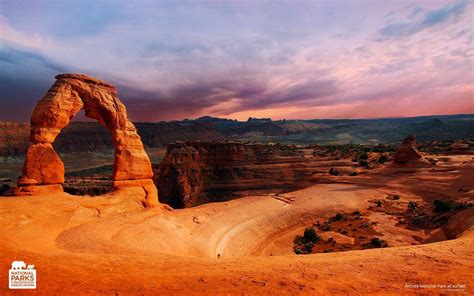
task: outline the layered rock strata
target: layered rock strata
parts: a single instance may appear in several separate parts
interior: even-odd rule
[[[275,193],[304,187],[310,184],[310,180],[316,167],[329,165],[317,160],[310,155],[304,155],[302,150],[286,146],[259,144],[246,144],[238,142],[176,142],[168,146],[166,155],[156,170],[154,179],[160,193],[160,202],[168,204],[175,208],[181,208],[190,207],[209,202],[223,201],[242,196],[254,194]]]

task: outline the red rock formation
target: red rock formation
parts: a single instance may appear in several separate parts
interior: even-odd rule
[[[463,140],[460,140],[455,142],[448,147],[448,150],[450,154],[474,154],[474,152],[471,148],[468,142]]]
[[[416,141],[414,137],[415,136],[410,135],[404,139],[402,143],[398,148],[394,156],[394,161],[399,164],[405,164],[409,162],[412,162],[420,160],[423,158],[422,156],[416,148]]]
[[[84,108],[86,117],[95,119],[110,132],[115,149],[115,157],[113,177],[115,187],[138,186],[143,188],[146,193],[146,205],[150,207],[158,206],[157,190],[151,179],[153,175],[151,164],[135,127],[127,118],[126,109],[117,96],[115,87],[103,81],[81,74],[63,74],[56,76],[57,80],[35,107],[31,119],[30,145],[23,169],[23,176],[19,178],[16,194],[30,194],[37,191],[45,192],[50,189],[54,191],[62,190],[62,186],[56,186],[64,183],[64,166],[51,144],[56,138],[60,132],[80,110]],[[38,190],[38,186],[55,185],[42,188]]]
[[[258,144],[245,144],[238,142],[176,142],[168,146],[167,154],[160,164],[154,179],[160,193],[160,201],[176,208],[190,207],[209,202],[222,201],[250,194],[257,194],[270,191],[277,192],[291,189],[304,187],[310,183],[312,173],[317,165],[314,158],[308,158],[302,155],[301,152],[288,146],[282,146]]]

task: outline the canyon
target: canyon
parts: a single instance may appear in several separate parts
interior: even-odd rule
[[[145,295],[194,293],[199,294],[400,294],[414,295],[450,292],[473,293],[474,283],[472,278],[474,231],[474,145],[470,137],[420,142],[412,134],[397,142],[362,144],[316,144],[240,141],[225,136],[226,128],[254,139],[254,125],[259,126],[259,137],[292,136],[270,120],[251,118],[244,127],[239,122],[203,117],[197,126],[184,121],[186,132],[178,133],[186,141],[175,141],[175,135],[160,137],[154,124],[143,124],[148,130],[142,134],[128,118],[125,107],[118,97],[114,86],[92,77],[79,74],[61,74],[33,111],[31,124],[4,124],[2,151],[4,159],[0,174],[19,174],[17,163],[23,164],[21,177],[7,179],[16,186],[0,189],[0,246],[2,253],[0,264],[0,283],[6,283],[12,260],[23,260],[35,266],[38,273],[37,295],[61,294],[65,290],[73,294],[141,294]],[[71,119],[81,110],[99,123],[70,123]],[[211,137],[203,142],[190,137],[196,130]],[[311,129],[311,125],[291,123],[291,128],[301,131]],[[1,284],[0,294],[9,294],[8,286]],[[54,143],[63,150],[57,154]]]

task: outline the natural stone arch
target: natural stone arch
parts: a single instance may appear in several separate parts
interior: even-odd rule
[[[64,181],[64,165],[60,158],[53,148],[52,144],[60,132],[78,112],[84,109],[86,117],[95,119],[110,132],[115,149],[115,155],[113,175],[114,187],[140,186],[146,191],[146,207],[153,207],[159,205],[157,189],[152,180],[153,173],[150,161],[135,127],[127,118],[126,109],[117,96],[115,87],[105,82],[89,76],[80,74],[61,74],[56,76],[57,80],[42,99],[36,104],[31,117],[30,145],[23,167],[23,173],[18,180],[17,195],[63,191],[62,185]]]

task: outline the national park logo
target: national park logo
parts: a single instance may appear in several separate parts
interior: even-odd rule
[[[23,261],[13,261],[11,268],[9,271],[9,289],[36,289],[36,271],[34,265],[28,265]]]

